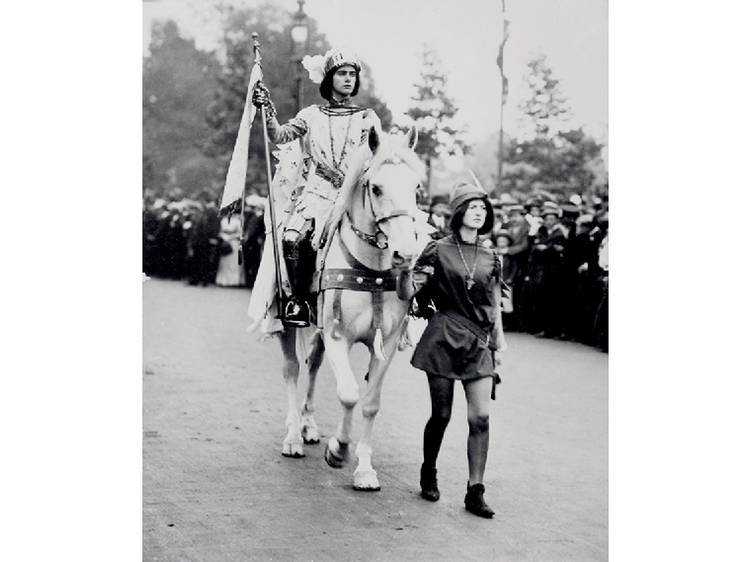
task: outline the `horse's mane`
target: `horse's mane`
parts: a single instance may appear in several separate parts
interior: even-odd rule
[[[416,174],[420,181],[424,179],[426,171],[425,165],[419,157],[407,144],[402,135],[388,134],[381,133],[379,146],[373,155],[367,143],[363,143],[352,156],[348,169],[329,219],[329,234],[338,228],[351,199],[358,187],[365,183],[372,172],[384,164],[393,163],[404,163]]]

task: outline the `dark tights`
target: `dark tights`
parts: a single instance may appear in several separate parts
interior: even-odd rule
[[[438,376],[428,376],[432,409],[432,414],[425,427],[423,451],[424,455],[424,467],[434,469],[445,431],[451,417],[453,398],[454,380]]]
[[[466,396],[469,431],[467,443],[467,454],[469,466],[469,484],[481,483],[483,479],[489,442],[489,399],[493,379],[486,377],[463,383]],[[432,410],[431,416],[425,427],[423,450],[425,468],[435,468],[445,430],[450,420],[452,411],[454,380],[434,375],[428,375]]]

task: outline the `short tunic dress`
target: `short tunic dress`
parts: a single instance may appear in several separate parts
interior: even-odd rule
[[[414,367],[430,374],[460,380],[470,380],[493,375],[493,360],[492,353],[495,343],[491,335],[495,321],[496,311],[494,288],[501,278],[503,261],[495,250],[473,243],[467,243],[452,234],[428,244],[417,261],[414,272],[414,284],[418,291],[425,291],[432,300],[437,311],[430,320],[414,352],[411,363]],[[477,261],[473,286],[469,289],[466,282],[467,271],[456,247],[459,243],[468,267],[473,269],[475,256]]]

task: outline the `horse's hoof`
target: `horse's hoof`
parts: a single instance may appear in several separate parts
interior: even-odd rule
[[[354,478],[353,489],[360,491],[378,491],[381,489],[378,480],[376,471],[372,469],[364,470],[365,471],[356,470],[354,474]]]
[[[284,442],[282,448],[282,455],[286,457],[293,458],[301,458],[305,456],[305,454],[301,443],[297,442]]]
[[[321,441],[318,433],[316,429],[312,429],[306,432],[304,427],[302,433],[304,443],[309,445],[313,444],[317,444]]]
[[[320,442],[320,438],[317,426],[313,422],[310,424],[303,422],[301,430],[301,434],[304,444],[316,444]]]
[[[338,452],[335,452],[334,448],[331,447],[332,443],[337,443],[337,441],[332,437],[327,444],[324,454],[324,459],[330,467],[339,469],[344,467],[347,463],[349,459],[349,455],[348,444],[338,444]]]

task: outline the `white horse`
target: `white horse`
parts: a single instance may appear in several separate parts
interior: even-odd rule
[[[309,329],[286,329],[281,336],[288,401],[287,432],[282,449],[284,456],[304,457],[303,443],[318,442],[319,436],[313,416],[314,383],[324,352],[336,377],[337,394],[344,411],[342,419],[326,446],[325,459],[330,466],[341,469],[349,460],[353,409],[361,400],[365,426],[356,450],[358,465],[354,473],[354,488],[360,490],[380,490],[377,475],[371,464],[373,423],[379,409],[381,392],[385,373],[396,351],[410,304],[396,296],[396,278],[399,270],[412,267],[418,250],[415,219],[417,215],[416,192],[424,176],[424,165],[413,151],[417,137],[415,129],[407,135],[385,135],[373,128],[366,143],[354,154],[329,222],[325,227],[327,241],[319,257],[320,268],[312,284],[318,292],[318,311],[323,329],[312,334],[307,345],[296,346],[300,335],[310,335]],[[364,394],[360,395],[359,384],[350,364],[349,356],[352,344],[363,343],[371,353]],[[310,380],[301,413],[296,406],[296,392],[300,357],[306,357]]]

